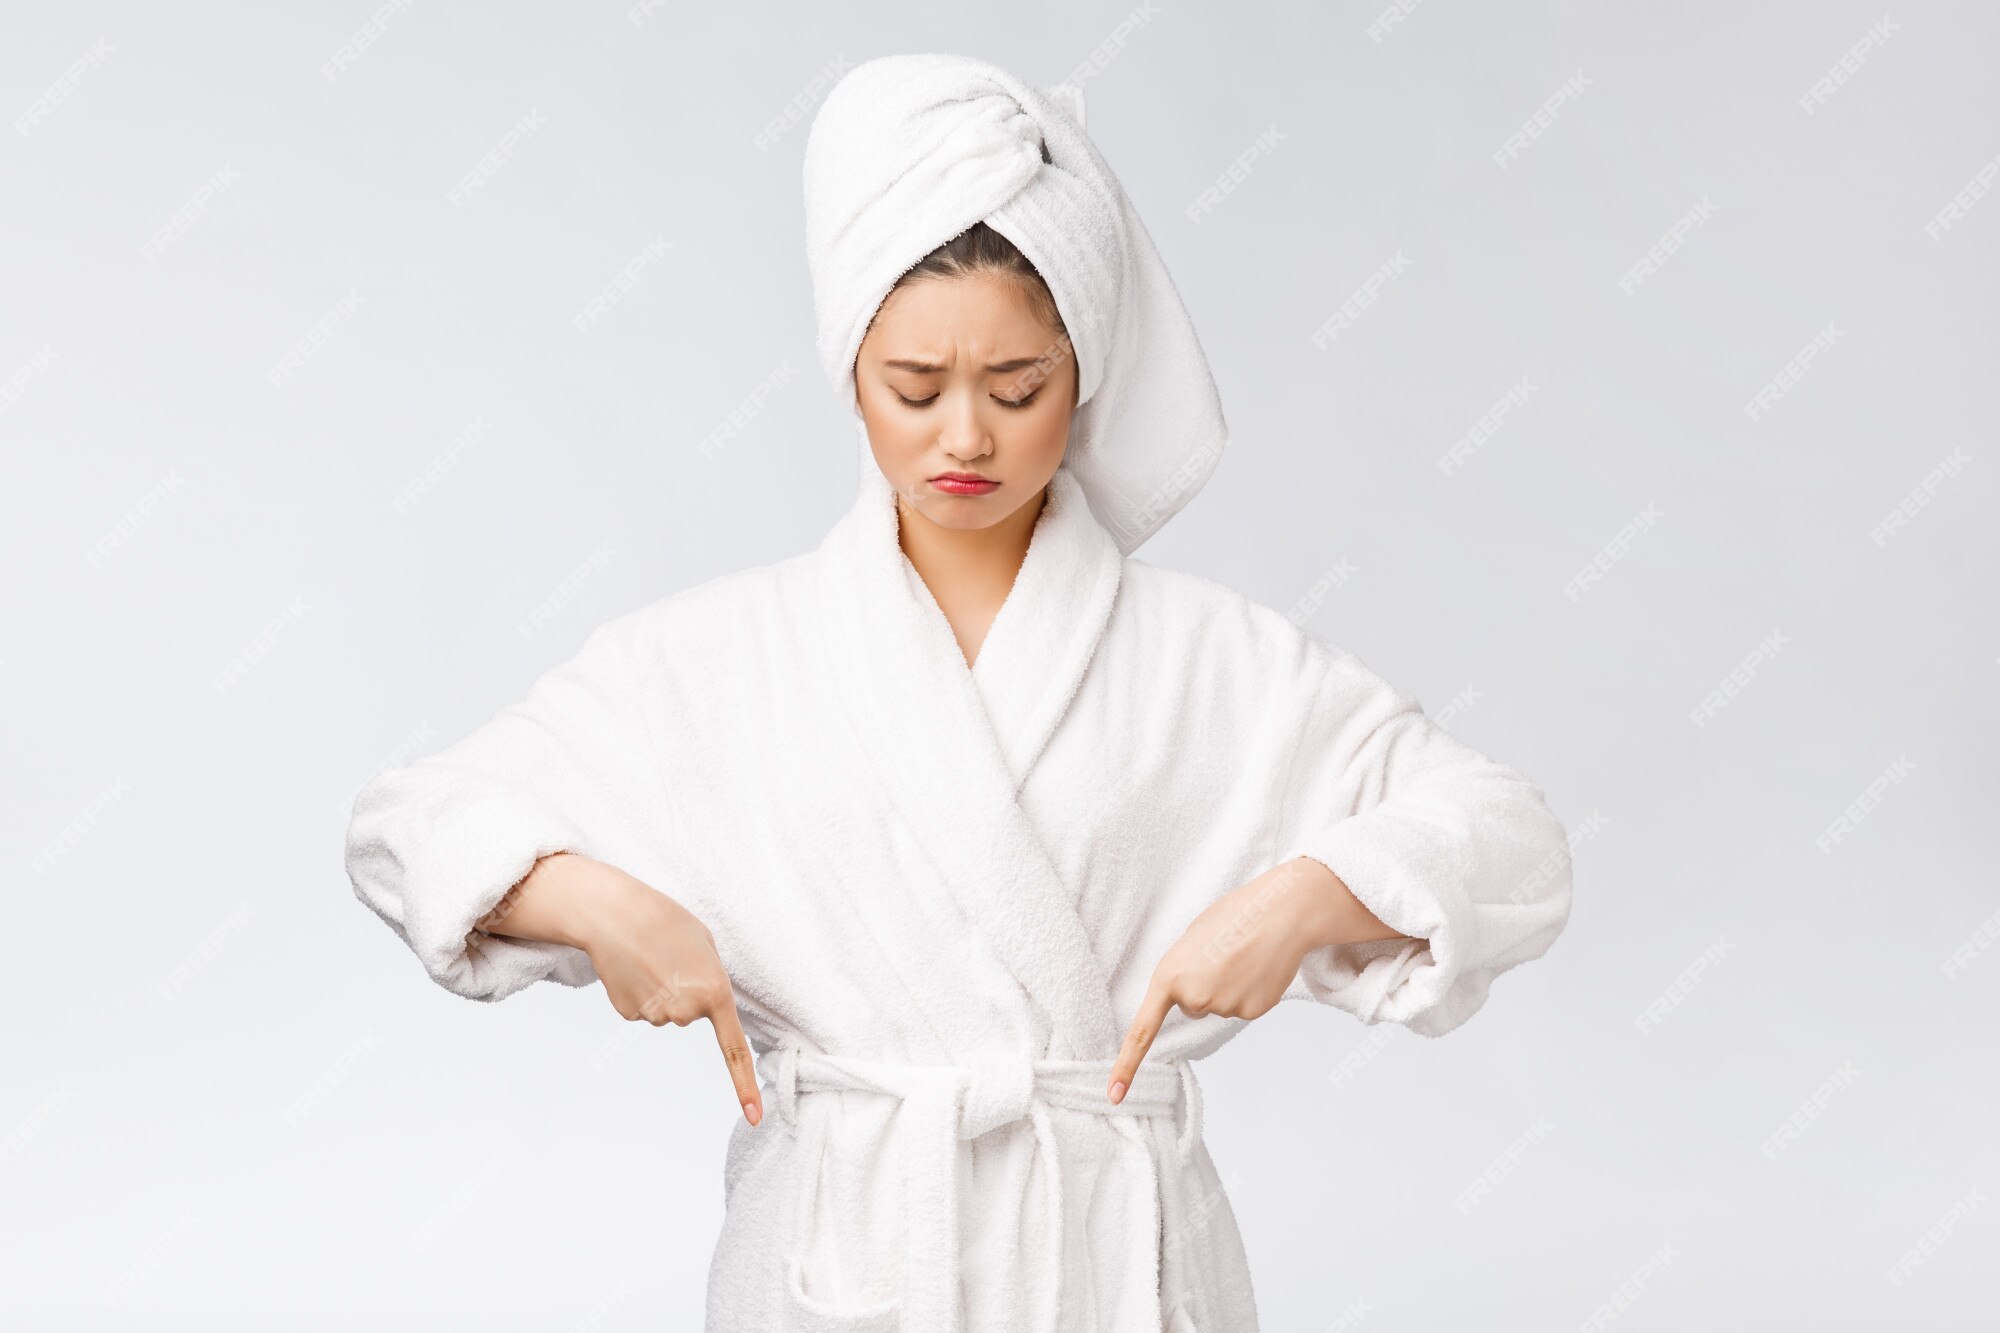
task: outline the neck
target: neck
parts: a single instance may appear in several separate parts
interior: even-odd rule
[[[952,626],[969,666],[975,658],[987,628],[1008,596],[1023,563],[1046,498],[1046,486],[1013,513],[987,528],[966,530],[941,527],[907,504],[899,493],[896,498],[900,546]]]
[[[900,547],[940,601],[945,591],[973,593],[998,591],[1003,597],[1010,588],[1026,554],[1046,498],[1046,485],[1035,496],[1001,521],[983,529],[951,529],[936,524],[908,505],[900,494],[896,498]]]

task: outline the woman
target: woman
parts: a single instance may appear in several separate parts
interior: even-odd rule
[[[1126,557],[1204,483],[1223,445],[1222,416],[1199,344],[1148,235],[1084,130],[1078,91],[1041,89],[983,62],[930,54],[870,60],[845,76],[816,117],[805,157],[808,233],[824,368],[856,409],[863,455],[857,500],[813,552],[711,580],[608,622],[518,702],[442,752],[378,776],[357,795],[346,860],[356,891],[456,994],[494,1001],[541,979],[603,986],[623,1018],[712,1025],[743,1111],[724,1165],[728,1213],[709,1273],[709,1330],[1255,1330],[1248,1264],[1202,1134],[1192,1063],[1286,997],[1439,1036],[1467,1020],[1500,972],[1544,953],[1566,922],[1571,882],[1566,834],[1528,778],[1455,740],[1360,662],[1222,585]]]

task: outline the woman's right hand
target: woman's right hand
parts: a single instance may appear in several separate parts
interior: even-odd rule
[[[618,868],[571,852],[543,856],[483,928],[497,933],[556,940],[585,950],[614,1008],[627,1020],[684,1026],[702,1017],[710,1021],[746,1118],[753,1126],[761,1121],[762,1105],[750,1047],[741,1025],[730,980],[706,925],[678,902]]]

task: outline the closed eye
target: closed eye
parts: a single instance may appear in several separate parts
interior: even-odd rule
[[[995,396],[994,401],[1009,409],[1018,410],[1025,409],[1034,402],[1039,392],[1037,391],[1017,400],[1010,400]],[[936,401],[938,395],[934,394],[930,397],[920,400],[913,400],[892,389],[899,402],[904,405],[915,408],[925,407]]]

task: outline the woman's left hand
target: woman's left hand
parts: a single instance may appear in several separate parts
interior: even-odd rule
[[[1203,909],[1157,965],[1135,1021],[1129,1029],[1114,1066],[1107,1095],[1114,1104],[1120,1101],[1168,1013],[1176,1004],[1191,1017],[1210,1015],[1255,1019],[1273,1008],[1294,979],[1307,952],[1331,943],[1398,937],[1398,933],[1374,916],[1327,866],[1312,858],[1299,857],[1270,869]]]

